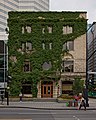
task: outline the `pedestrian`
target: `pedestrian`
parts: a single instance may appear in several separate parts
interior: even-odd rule
[[[1,93],[1,104],[3,104],[4,99],[4,95],[2,91]]]
[[[22,101],[22,95],[21,91],[19,95],[20,101],[21,103]]]
[[[80,111],[81,107],[84,107],[85,112],[86,110],[86,104],[84,98],[82,98],[80,104],[79,109]]]

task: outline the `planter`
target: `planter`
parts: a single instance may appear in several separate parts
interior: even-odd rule
[[[68,107],[72,107],[73,104],[71,100],[70,102],[69,100]]]

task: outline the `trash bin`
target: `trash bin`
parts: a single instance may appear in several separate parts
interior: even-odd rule
[[[78,107],[78,101],[74,101],[74,107]]]
[[[69,101],[68,107],[72,107],[72,101]]]

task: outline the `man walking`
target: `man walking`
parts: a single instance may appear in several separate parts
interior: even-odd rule
[[[86,110],[86,104],[84,100],[84,98],[82,98],[81,101],[79,108],[80,111],[81,107],[84,107],[85,112]]]

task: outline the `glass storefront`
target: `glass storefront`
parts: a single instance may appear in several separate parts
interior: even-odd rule
[[[0,40],[0,89],[5,88],[4,84],[6,83],[4,82],[8,82],[7,81],[6,77],[7,78],[6,74],[7,76],[6,72],[7,74],[7,48],[6,50],[7,47],[6,42],[4,40]]]

